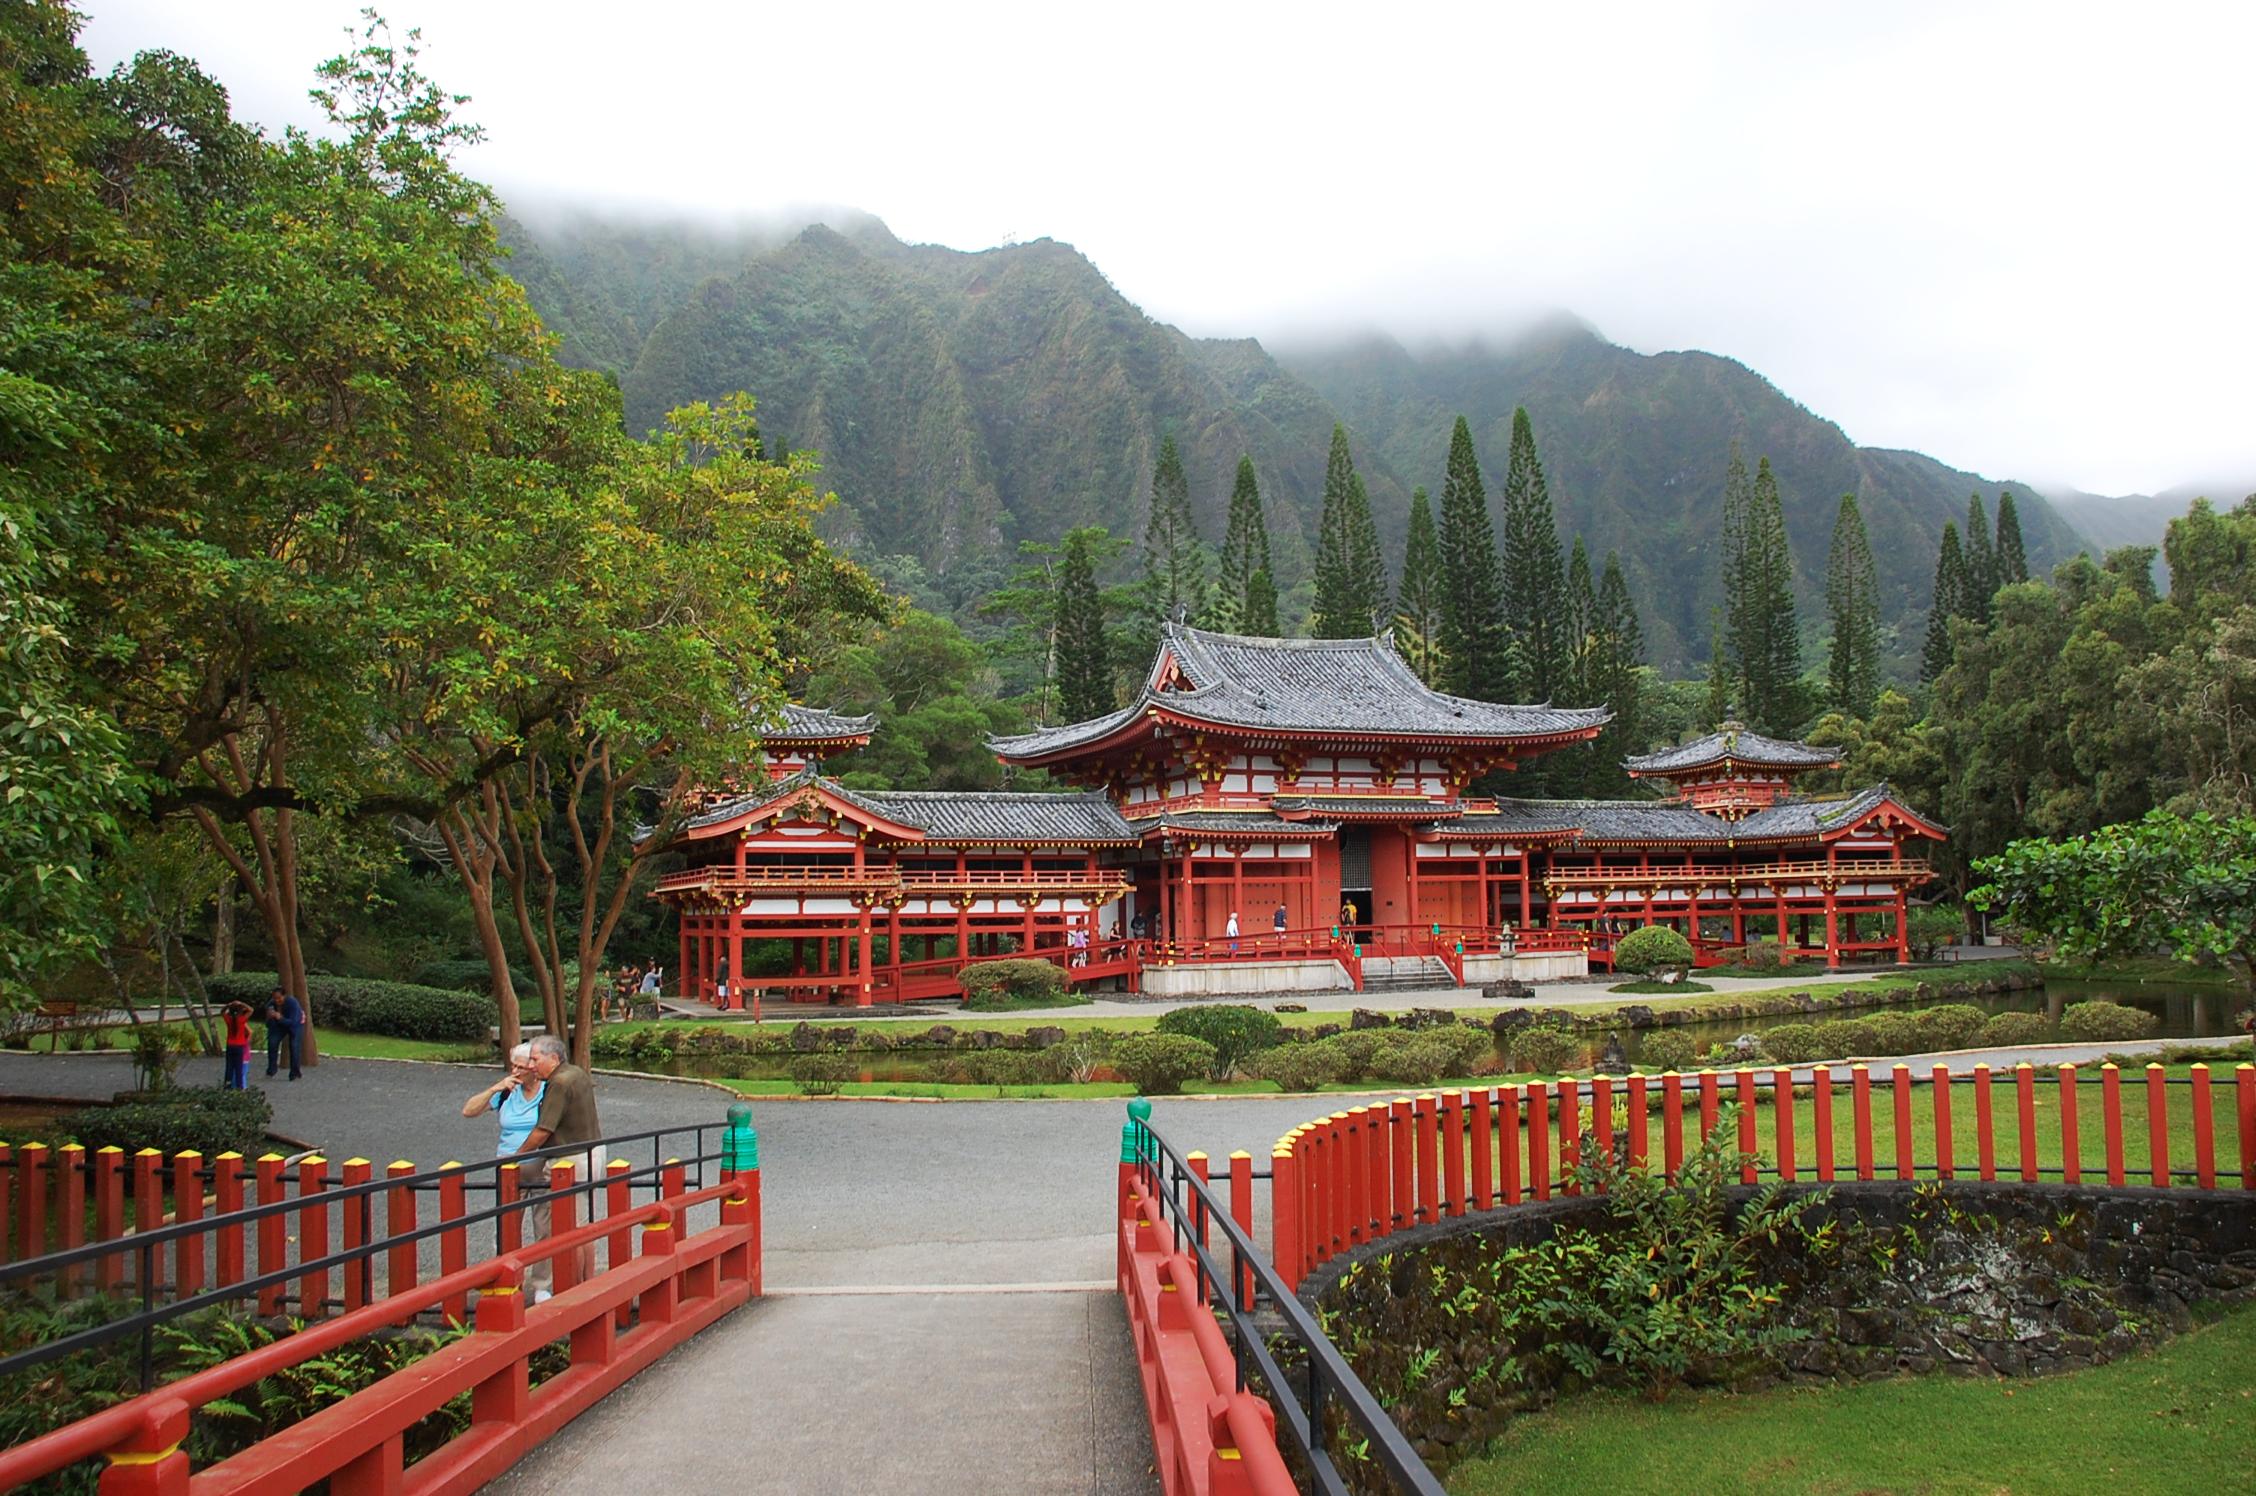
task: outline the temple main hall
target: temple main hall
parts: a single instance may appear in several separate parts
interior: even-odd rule
[[[1606,710],[1486,703],[1439,693],[1422,683],[1386,637],[1346,641],[1238,637],[1169,624],[1134,701],[1107,716],[988,741],[1002,762],[1076,788],[1067,792],[850,791],[822,767],[884,729],[875,719],[788,707],[731,793],[714,796],[675,836],[682,862],[655,890],[680,918],[679,992],[736,1008],[764,998],[863,1005],[960,994],[965,964],[1010,956],[1052,960],[1071,983],[1184,996],[1541,979],[1609,967],[1613,937],[1645,923],[1686,933],[1702,963],[1761,940],[1824,963],[1906,960],[1907,894],[1933,876],[1918,847],[1946,834],[1879,784],[1845,796],[1796,793],[1796,776],[1840,766],[1836,750],[1764,737],[1729,722],[1700,739],[1624,761],[1656,793],[1640,800],[1557,800],[1472,795],[1542,756],[1596,739]]]

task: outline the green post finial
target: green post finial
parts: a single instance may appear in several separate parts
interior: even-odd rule
[[[752,1110],[748,1103],[739,1103],[731,1106],[727,1113],[728,1120],[722,1146],[722,1165],[724,1172],[743,1172],[760,1168],[757,1133],[752,1123]]]
[[[1139,1129],[1148,1124],[1152,1106],[1147,1098],[1139,1096],[1129,1101],[1126,1108],[1130,1121],[1123,1125],[1120,1163],[1136,1164],[1145,1161],[1145,1150],[1140,1146]]]

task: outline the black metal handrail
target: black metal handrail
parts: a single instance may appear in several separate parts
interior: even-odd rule
[[[1412,1496],[1445,1496],[1442,1486],[1389,1415],[1320,1328],[1314,1316],[1287,1287],[1252,1237],[1176,1150],[1143,1118],[1131,1117],[1136,1168],[1150,1198],[1158,1201],[1173,1230],[1176,1247],[1192,1257],[1207,1301],[1223,1305],[1229,1323],[1238,1391],[1247,1388],[1249,1366],[1258,1373],[1290,1439],[1305,1459],[1316,1490],[1327,1496],[1349,1496],[1350,1489],[1326,1445],[1323,1428],[1327,1400],[1335,1400],[1367,1440],[1370,1453],[1401,1491]],[[1252,1316],[1265,1303],[1307,1353],[1305,1377],[1291,1378],[1278,1362]],[[1202,1226],[1219,1227],[1229,1246],[1230,1265],[1226,1275],[1204,1241]]]

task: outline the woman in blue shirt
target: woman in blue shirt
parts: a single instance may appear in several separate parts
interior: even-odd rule
[[[531,1068],[529,1044],[520,1044],[510,1052],[508,1073],[504,1079],[472,1096],[464,1104],[461,1115],[468,1120],[490,1112],[499,1115],[498,1155],[514,1154],[536,1125],[546,1085]]]

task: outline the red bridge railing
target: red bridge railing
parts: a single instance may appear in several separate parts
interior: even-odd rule
[[[240,1158],[222,1154],[207,1176],[192,1153],[173,1159],[174,1219],[160,1219],[163,1172],[149,1153],[136,1156],[136,1228],[0,1266],[0,1290],[108,1295],[140,1310],[0,1357],[1,1376],[139,1336],[142,1346],[140,1395],[0,1453],[0,1489],[11,1489],[101,1456],[103,1493],[203,1492],[291,1493],[327,1479],[333,1492],[470,1491],[683,1340],[761,1292],[760,1170],[748,1108],[733,1108],[729,1127],[662,1130],[603,1139],[606,1150],[650,1144],[650,1165],[613,1158],[597,1179],[576,1179],[571,1147],[420,1174],[401,1162],[380,1179],[359,1159],[332,1176],[318,1156],[301,1160],[294,1180],[275,1155],[258,1160],[259,1202],[242,1205]],[[239,1453],[194,1473],[183,1447],[193,1414],[266,1378],[380,1330],[417,1323],[469,1327],[469,1333]],[[224,1363],[169,1382],[153,1382],[148,1340],[155,1326],[215,1307],[271,1318],[292,1310],[290,1333]],[[406,1469],[403,1433],[466,1391],[473,1400],[469,1428]],[[535,1386],[530,1379],[531,1352],[560,1341],[569,1344],[568,1367]],[[17,1246],[45,1241],[35,1195],[17,1191]],[[518,1189],[519,1161],[552,1160],[545,1189]],[[528,1304],[527,1271],[547,1264],[555,1295]],[[686,1134],[699,1140],[689,1157],[662,1157],[663,1140]],[[435,1245],[439,1272],[425,1281],[418,1262],[424,1246]],[[547,1233],[528,1241],[532,1213],[545,1206]],[[496,1203],[473,1211],[466,1198],[483,1189]],[[207,1183],[223,1208],[202,1212]]]
[[[1296,1288],[1315,1267],[1352,1248],[1416,1225],[1575,1191],[1573,1176],[1586,1148],[1675,1175],[1689,1146],[1709,1138],[1732,1107],[1744,1182],[1955,1178],[2256,1189],[2256,1065],[2240,1064],[2225,1085],[2203,1064],[2175,1077],[2157,1063],[2128,1081],[2116,1066],[1952,1070],[1939,1064],[1923,1075],[1900,1063],[1879,1074],[1865,1065],[1559,1079],[1418,1096],[1340,1111],[1296,1128],[1277,1141],[1270,1167],[1272,1258],[1284,1282]]]

